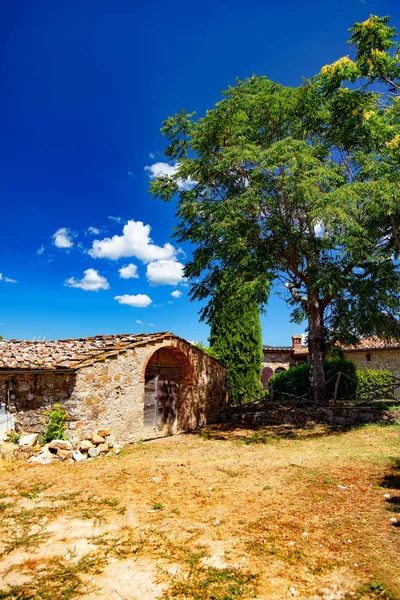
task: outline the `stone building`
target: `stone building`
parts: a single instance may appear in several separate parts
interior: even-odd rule
[[[291,366],[296,366],[308,360],[308,351],[307,347],[303,345],[303,337],[300,333],[292,336],[292,346],[263,346],[262,377],[263,390],[267,388],[269,378],[274,375],[288,370]]]
[[[399,379],[398,384],[400,384],[400,343],[394,341],[387,341],[374,337],[369,338],[363,338],[357,346],[343,348],[345,357],[356,363],[359,369],[387,370],[393,373],[394,376]],[[292,336],[292,346],[283,346],[279,347],[263,346],[263,353],[262,378],[263,388],[266,390],[269,378],[273,375],[287,370],[291,367],[308,361],[308,348],[304,345],[303,336],[298,334]],[[400,387],[397,387],[395,393],[396,397],[400,398]]]
[[[398,379],[397,384],[400,384],[400,343],[393,340],[386,341],[375,337],[361,339],[360,345],[353,347],[344,347],[345,357],[356,363],[359,369],[388,370]],[[395,394],[396,398],[400,398],[400,388],[395,386]]]
[[[224,366],[188,342],[170,333],[157,333],[149,335],[115,335],[45,342],[33,341],[0,341],[0,390],[4,424],[13,419],[16,427],[28,432],[43,432],[45,412],[58,401],[68,413],[68,438],[74,442],[96,429],[111,429],[115,441],[122,443],[165,436],[192,429],[216,420],[226,401]]]

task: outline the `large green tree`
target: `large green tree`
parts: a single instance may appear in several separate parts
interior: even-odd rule
[[[259,304],[266,303],[272,285],[277,285],[293,309],[292,316],[297,323],[307,319],[312,382],[315,401],[322,404],[327,402],[323,362],[327,342],[354,342],[362,335],[376,335],[400,338],[399,313],[400,308],[399,237],[400,207],[399,202],[400,104],[397,100],[399,68],[393,37],[395,33],[385,18],[371,17],[367,22],[353,26],[351,42],[355,49],[354,61],[346,57],[322,68],[320,73],[295,88],[279,85],[262,76],[240,81],[223,93],[223,99],[201,119],[184,111],[167,119],[162,130],[169,142],[165,155],[177,164],[175,176],[159,178],[151,183],[152,194],[168,201],[178,194],[178,239],[195,243],[193,258],[186,266],[186,275],[192,279],[192,298],[213,298],[224,271],[234,273],[230,283],[232,294],[245,294]]]
[[[231,287],[231,279],[234,274],[227,272],[222,275],[221,280],[209,305],[208,320],[211,327],[209,342],[211,350],[227,367],[227,380],[230,400],[234,405],[259,397],[261,390],[262,337],[259,308],[252,298],[245,295],[232,294]]]

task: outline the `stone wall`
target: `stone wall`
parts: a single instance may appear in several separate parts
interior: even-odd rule
[[[298,426],[314,425],[318,423],[334,426],[349,427],[369,422],[400,423],[400,410],[392,411],[380,410],[370,406],[363,406],[355,407],[345,406],[323,407],[299,407],[292,409],[283,406],[273,407],[254,406],[248,409],[233,409],[222,412],[220,417],[222,422],[246,426],[262,426],[287,424]]]
[[[171,337],[148,345],[122,351],[117,355],[70,373],[16,374],[10,375],[0,374],[0,382],[4,390],[8,385],[8,397],[10,401],[10,411],[15,414],[15,422],[23,430],[29,432],[42,432],[44,425],[44,412],[56,402],[60,402],[69,414],[68,437],[73,443],[99,427],[112,429],[114,441],[124,443],[168,435],[198,427],[217,420],[220,412],[224,408],[226,399],[225,382],[225,367],[180,338]],[[143,426],[144,390],[144,379],[146,366],[158,349],[163,349],[173,357],[173,363],[179,365],[181,373],[178,419],[175,426],[161,427],[156,430]]]
[[[15,427],[25,431],[36,433],[42,433],[45,419],[45,411],[57,402],[65,405],[73,392],[76,377],[74,372],[69,373],[50,373],[0,374],[0,386],[1,402],[13,417]]]
[[[282,351],[281,352],[277,351],[274,352],[268,351],[264,353],[262,363],[262,367],[270,367],[273,373],[279,368],[283,368],[287,371],[291,365],[291,353]]]
[[[394,376],[400,379],[400,349],[396,350],[374,350],[352,351],[345,353],[345,357],[356,363],[359,369],[387,370],[393,373]],[[400,399],[400,387],[395,390],[395,397]]]

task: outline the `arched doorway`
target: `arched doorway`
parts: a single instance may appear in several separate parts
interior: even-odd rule
[[[183,353],[172,349],[163,348],[156,351],[151,357],[147,364],[145,372],[144,417],[143,426],[158,430],[162,430],[166,427],[171,430],[177,427],[179,406],[180,390],[182,381],[187,374],[187,359]]]
[[[286,370],[284,367],[279,367],[275,370],[275,374],[279,374],[287,371]]]
[[[262,370],[262,378],[261,376],[262,386],[264,390],[266,390],[268,386],[268,383],[269,379],[273,374],[273,372],[271,368],[269,367],[264,367]]]

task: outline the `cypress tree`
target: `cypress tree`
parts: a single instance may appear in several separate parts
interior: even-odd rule
[[[228,277],[224,279],[217,290],[213,300],[213,308],[208,320],[211,326],[210,343],[210,348],[213,352],[227,367],[227,379],[230,399],[233,404],[239,404],[259,397],[261,391],[262,339],[259,308],[254,300],[236,295],[232,296],[229,287]]]

